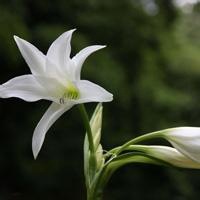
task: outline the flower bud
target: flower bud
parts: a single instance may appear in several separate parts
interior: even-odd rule
[[[200,128],[196,127],[180,127],[178,128],[165,129],[167,130],[163,131],[162,136],[171,143],[173,147],[174,147],[183,154],[193,160],[200,163]]]
[[[141,151],[149,156],[153,157],[157,159],[165,162],[177,167],[186,168],[196,169],[200,169],[200,163],[193,160],[181,153],[176,149],[168,146],[149,145],[131,145],[128,149],[130,150],[134,150]]]

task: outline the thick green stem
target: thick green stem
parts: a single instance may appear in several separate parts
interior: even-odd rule
[[[87,197],[87,200],[102,200],[102,195],[98,195],[98,196],[91,194],[93,195],[89,194]]]

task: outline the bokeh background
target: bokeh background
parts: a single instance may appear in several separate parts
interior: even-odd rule
[[[2,83],[16,76],[29,73],[29,70],[14,42],[13,35],[17,35],[31,42],[45,53],[52,42],[63,32],[73,28],[77,28],[72,40],[72,56],[84,47],[93,44],[106,44],[107,48],[96,53],[89,57],[83,67],[82,77],[99,84],[114,94],[114,102],[104,104],[104,115],[102,141],[105,151],[141,134],[170,127],[183,126],[200,126],[200,5],[197,1],[147,0],[59,0],[55,1],[47,0],[0,0],[0,79]],[[85,199],[85,192],[83,172],[83,161],[82,150],[84,135],[84,131],[79,114],[76,107],[63,115],[48,132],[43,148],[36,162],[33,158],[31,150],[31,142],[33,130],[50,103],[46,101],[28,103],[18,99],[0,99],[0,200],[50,200]],[[113,177],[106,188],[104,200],[113,200],[136,199],[141,200],[198,200],[200,195],[200,171],[168,168],[137,164],[124,166]],[[95,107],[95,102],[86,106],[90,115]]]

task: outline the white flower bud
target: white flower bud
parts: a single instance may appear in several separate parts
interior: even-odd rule
[[[160,160],[170,164],[171,165],[178,167],[184,168],[199,169],[200,169],[200,163],[193,160],[181,153],[176,149],[168,146],[150,145],[132,145],[127,149],[131,150],[135,150],[140,151],[152,157]]]
[[[180,127],[178,128],[166,129],[162,134],[163,137],[169,141],[172,145],[174,147],[183,154],[188,157],[195,161],[200,163],[200,128],[196,127]]]

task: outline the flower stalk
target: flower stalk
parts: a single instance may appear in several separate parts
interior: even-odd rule
[[[111,160],[115,157],[117,156],[122,152],[128,147],[131,145],[141,142],[148,140],[151,140],[152,139],[161,137],[161,131],[156,131],[154,132],[153,132],[143,135],[137,137],[127,142],[121,146],[115,148],[111,150],[107,153],[108,157],[110,155],[112,155],[110,160]]]
[[[92,152],[90,153],[94,153],[94,144],[93,139],[92,132],[89,121],[89,118],[84,105],[82,104],[78,105],[78,106],[83,122],[84,126],[86,130],[87,135],[89,143],[89,150]]]

